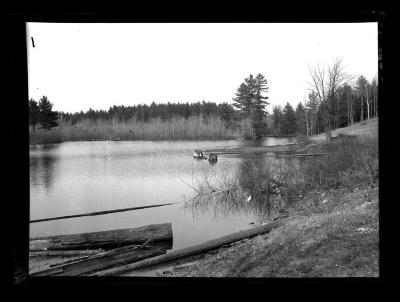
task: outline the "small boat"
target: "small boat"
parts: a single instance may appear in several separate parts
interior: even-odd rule
[[[199,150],[195,149],[195,152],[193,154],[193,158],[203,159],[204,157],[202,150]]]

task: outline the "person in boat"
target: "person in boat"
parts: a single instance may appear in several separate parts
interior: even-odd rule
[[[208,160],[211,162],[216,162],[217,160],[217,154],[213,153],[210,153],[209,156]]]
[[[194,158],[202,158],[204,157],[203,154],[202,150],[199,150],[195,149],[195,151],[193,155]]]

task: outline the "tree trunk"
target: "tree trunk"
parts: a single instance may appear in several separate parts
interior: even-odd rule
[[[30,276],[75,276],[84,275],[117,266],[118,265],[124,265],[151,257],[161,255],[166,253],[165,249],[158,247],[145,247],[141,248],[136,246],[128,246],[119,248],[106,252],[98,254],[82,260],[75,261],[71,263],[62,264],[57,266],[30,274]]]
[[[338,92],[337,108],[337,121],[336,128],[339,128],[340,126],[340,92]]]
[[[35,238],[31,239],[29,243],[29,251],[36,251],[77,250],[93,249],[104,248],[112,248],[135,244],[140,244],[145,242],[149,239],[153,242],[171,242],[173,237],[172,232],[172,223],[166,223],[164,224],[157,224],[144,226],[136,228],[105,231],[89,233],[43,237]]]
[[[367,118],[369,121],[370,117],[370,107],[369,109],[370,105],[368,91],[368,87],[367,87],[366,91],[366,95],[367,111]]]
[[[361,112],[360,121],[363,121],[364,119],[364,115],[363,117],[364,113],[364,108],[363,104],[364,105],[363,101],[363,97],[361,93]]]
[[[172,251],[167,254],[151,258],[138,262],[121,267],[116,268],[93,274],[95,276],[109,276],[118,275],[137,269],[150,266],[156,265],[170,261],[175,260],[189,256],[194,255],[212,250],[228,244],[264,233],[268,232],[279,225],[280,223],[276,221],[269,224],[251,229],[237,232],[229,235],[200,244],[179,250]]]
[[[309,136],[310,134],[310,122],[309,117],[308,119],[306,114],[306,135]]]
[[[350,120],[351,122],[350,115],[350,101],[348,95],[346,95],[347,111],[347,125],[350,125]]]
[[[330,127],[329,123],[327,123],[326,130],[325,129],[326,137],[326,143],[330,143],[332,139],[332,136]]]
[[[326,143],[330,143],[331,141],[331,115],[332,109],[331,111],[332,99],[330,98],[328,98],[327,102],[325,105],[325,116],[324,121],[325,123],[324,128],[326,139]]]
[[[351,125],[353,125],[354,121],[353,106],[354,102],[353,95],[351,95],[350,100],[350,108],[351,112],[350,115],[351,121]]]

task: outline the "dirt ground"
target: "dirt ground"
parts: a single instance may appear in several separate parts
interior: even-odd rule
[[[337,190],[328,193],[316,192],[310,192],[304,197],[300,207],[291,209],[290,216],[282,221],[283,225],[267,234],[244,240],[208,253],[186,258],[181,260],[125,274],[127,276],[199,277],[379,277],[379,212],[378,189],[366,187],[349,192],[341,192]]]
[[[339,188],[328,191],[312,191],[305,194],[302,199],[289,209],[289,217],[281,219],[282,225],[269,233],[235,243],[210,252],[124,274],[124,276],[175,277],[379,277],[379,185],[371,186],[366,184],[355,188]],[[377,132],[377,119],[333,131],[333,137],[340,133],[352,135],[368,135]],[[316,143],[324,141],[324,134],[310,138]]]

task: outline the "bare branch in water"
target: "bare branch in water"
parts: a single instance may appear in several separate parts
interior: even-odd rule
[[[200,193],[200,191],[198,190],[193,186],[185,182],[182,178],[178,176],[178,177],[183,183],[191,188],[197,192]]]

